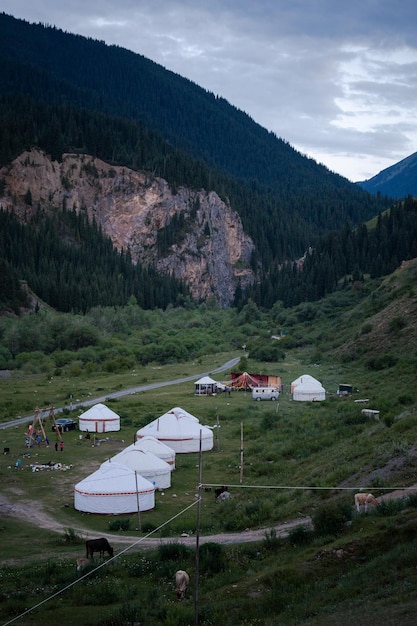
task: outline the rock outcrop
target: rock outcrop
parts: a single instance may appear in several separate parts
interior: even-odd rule
[[[146,172],[134,171],[125,167],[113,166],[89,155],[64,154],[61,162],[53,161],[42,151],[34,149],[22,154],[8,166],[0,170],[0,206],[15,213],[23,221],[28,221],[37,210],[72,210],[86,213],[90,221],[94,219],[118,250],[129,250],[133,261],[154,265],[160,273],[171,273],[188,285],[195,300],[205,300],[212,297],[223,307],[228,306],[233,300],[238,283],[243,289],[255,280],[249,262],[255,245],[245,233],[238,214],[214,192],[198,191],[182,187],[173,191],[167,182]]]

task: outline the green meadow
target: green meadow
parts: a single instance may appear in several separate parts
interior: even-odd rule
[[[146,340],[157,337],[162,345],[183,344],[190,351],[189,333],[200,347],[190,360],[168,359],[141,363],[133,358],[136,345],[145,341],[143,329],[109,335],[88,352],[29,354],[0,381],[1,422],[32,414],[36,407],[64,407],[64,415],[77,419],[85,402],[136,386],[210,372],[233,357],[240,357],[239,370],[280,375],[284,388],[278,402],[253,402],[250,392],[240,391],[209,397],[195,397],[193,382],[161,387],[105,402],[121,416],[121,430],[89,442],[76,431],[64,433],[64,452],[55,452],[53,434],[49,423],[50,446],[25,448],[26,424],[0,429],[1,449],[10,451],[0,456],[2,512],[0,531],[2,557],[0,623],[122,625],[136,623],[156,625],[212,624],[307,625],[353,624],[411,624],[415,623],[417,571],[417,517],[415,496],[405,490],[400,500],[382,500],[397,487],[408,488],[416,483],[417,455],[415,441],[417,413],[414,285],[405,288],[400,276],[367,293],[342,293],[315,305],[303,305],[291,310],[224,312],[202,311],[170,312],[147,317]],[[177,454],[171,488],[156,493],[154,510],[120,516],[98,516],[74,510],[74,485],[99,467],[101,463],[134,441],[136,430],[177,405],[196,416],[203,425],[215,426],[213,450],[199,454]],[[100,568],[77,574],[74,561],[85,554],[85,539],[106,534],[115,549],[115,559],[94,560]],[[321,381],[328,394],[324,402],[293,402],[290,392],[291,382],[302,374],[309,374]],[[201,537],[260,529],[260,539],[251,543],[223,544],[215,539],[199,546],[180,544],[181,534],[195,537],[199,519]],[[372,492],[383,504],[366,514],[354,511],[353,494],[359,487]],[[186,600],[176,601],[173,576],[178,567],[190,572],[191,584]],[[53,460],[67,465],[67,470],[33,472],[30,466]],[[232,497],[225,503],[215,504],[213,486],[228,484]],[[281,523],[312,519],[312,526],[300,524],[283,537],[276,530]],[[271,335],[285,329],[275,360],[270,356]],[[340,383],[352,385],[353,394],[343,398],[336,394]],[[362,414],[364,406],[380,411],[379,420]],[[145,546],[147,536],[165,540],[155,547]],[[213,377],[227,382],[230,370]],[[200,507],[196,504],[200,477],[202,482]],[[49,521],[59,525],[58,530],[47,529]]]

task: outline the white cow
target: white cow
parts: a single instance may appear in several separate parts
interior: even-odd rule
[[[189,575],[183,570],[178,570],[175,574],[176,592],[178,600],[184,599],[189,583]]]
[[[364,506],[365,513],[368,511],[368,506],[370,505],[374,506],[378,506],[379,504],[378,500],[370,493],[366,494],[367,493],[357,493],[354,497],[355,504],[356,506],[357,512],[361,512],[361,507]]]

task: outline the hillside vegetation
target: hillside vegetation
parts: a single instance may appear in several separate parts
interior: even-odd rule
[[[27,502],[28,511],[35,505],[62,525],[62,534],[39,529],[34,542],[34,525],[6,515],[1,530],[7,563],[0,570],[3,579],[1,614],[3,622],[70,584],[68,589],[19,621],[24,624],[56,623],[119,624],[135,621],[163,625],[193,623],[194,607],[191,593],[181,604],[174,597],[173,572],[180,566],[188,570],[195,581],[195,548],[179,545],[181,533],[196,533],[195,493],[198,482],[198,455],[178,455],[171,489],[157,496],[155,509],[142,514],[140,533],[136,514],[122,519],[80,514],[73,509],[73,485],[132,440],[137,429],[176,405],[196,415],[203,424],[222,424],[212,451],[203,455],[202,478],[205,484],[230,484],[232,499],[215,505],[212,491],[202,492],[201,532],[205,535],[263,527],[264,539],[251,544],[225,546],[216,541],[200,547],[199,624],[205,624],[351,624],[380,624],[382,610],[387,623],[414,624],[417,545],[415,539],[417,516],[414,493],[403,491],[403,500],[388,500],[388,495],[397,488],[414,486],[417,461],[415,438],[417,395],[415,384],[417,357],[415,349],[417,263],[414,259],[383,280],[355,283],[321,301],[287,309],[277,304],[268,314],[250,303],[239,312],[202,307],[143,312],[133,301],[126,309],[99,309],[84,318],[45,312],[18,319],[2,319],[2,346],[6,337],[37,341],[37,347],[14,355],[15,366],[1,382],[2,422],[31,411],[36,406],[66,406],[66,414],[76,417],[80,410],[70,412],[71,403],[149,381],[166,380],[214,369],[232,355],[242,355],[241,368],[280,375],[285,387],[278,403],[255,403],[244,391],[203,398],[194,396],[192,382],[124,397],[110,404],[121,415],[121,431],[94,448],[79,442],[77,433],[67,433],[63,457],[73,467],[65,473],[31,473],[29,463],[48,459],[56,454],[43,446],[24,458],[24,427],[4,430],[2,440],[12,451],[1,459],[2,495],[10,502]],[[150,550],[137,545],[79,583],[73,561],[84,553],[84,536],[112,535],[116,553],[163,524],[157,535],[168,537],[170,544]],[[329,395],[324,402],[300,403],[291,401],[289,383],[304,372],[321,380]],[[361,487],[377,496],[383,504],[367,515],[353,511],[353,493]],[[282,522],[312,518],[313,524],[294,528],[285,539],[274,529]],[[97,340],[85,347],[71,346],[70,337],[83,336],[94,327]],[[162,351],[145,365],[137,358],[146,346]],[[351,383],[355,391],[351,397],[337,397],[338,383]],[[240,432],[244,430],[243,482],[240,488]],[[367,417],[360,411],[364,406],[381,411],[379,420]],[[172,344],[189,349],[186,358],[172,352]],[[13,467],[16,458],[24,459],[21,471]],[[38,348],[41,342],[50,342],[49,351]],[[35,598],[31,593],[34,578],[38,585]],[[56,347],[60,337],[69,344]],[[281,341],[270,339],[282,333]],[[243,344],[250,355],[244,358]],[[354,403],[368,398],[368,404]],[[126,537],[123,545],[116,536]]]

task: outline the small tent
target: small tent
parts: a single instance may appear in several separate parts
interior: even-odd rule
[[[171,487],[171,471],[169,465],[164,461],[160,459],[151,452],[140,448],[133,444],[111,458],[107,463],[119,463],[128,467],[145,478],[155,486],[155,488],[161,490]]]
[[[177,453],[183,453],[198,452],[200,449],[200,437],[201,439],[201,450],[205,451],[213,449],[213,433],[208,427],[202,426],[196,418],[179,407],[176,407],[137,431],[136,436],[138,440],[150,435],[167,445]]]
[[[152,436],[146,436],[138,440],[133,444],[130,447],[140,448],[152,452],[156,456],[167,463],[169,466],[172,472],[175,468],[175,451],[171,448]]]
[[[307,377],[302,376],[303,380],[297,384],[293,384],[297,381],[293,382],[291,386],[294,401],[322,401],[326,399],[326,392],[321,383],[312,377]]]
[[[200,379],[194,383],[195,388],[194,395],[210,395],[217,394],[218,390],[224,386],[219,384],[209,376],[205,376]]]
[[[120,416],[103,404],[96,404],[88,410],[80,415],[79,420],[79,431],[87,431],[91,433],[104,433],[112,431],[120,431]]]
[[[91,513],[119,515],[154,509],[154,501],[155,488],[153,484],[123,464],[105,462],[101,465],[99,469],[86,478],[75,485],[74,490],[74,506],[76,510]]]

